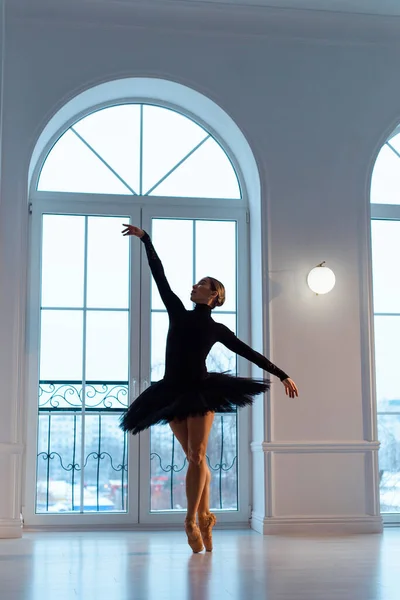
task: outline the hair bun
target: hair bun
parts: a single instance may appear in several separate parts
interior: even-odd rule
[[[214,303],[213,307],[219,307],[223,305],[225,301],[225,288],[223,284],[218,280],[212,277],[208,276],[207,277],[210,282],[212,291],[217,292],[217,296]]]

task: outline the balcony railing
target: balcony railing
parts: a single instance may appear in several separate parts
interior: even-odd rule
[[[89,381],[84,384],[78,381],[57,381],[41,380],[39,387],[39,421],[37,467],[37,489],[36,508],[38,513],[126,512],[128,497],[128,435],[119,428],[120,417],[128,408],[128,382],[116,381],[107,382]],[[170,429],[164,426],[152,427],[150,495],[152,511],[167,510],[183,510],[186,506],[184,483],[187,460]],[[207,463],[213,475],[211,489],[212,508],[237,510],[237,452],[236,413],[227,415],[216,415],[210,437]]]

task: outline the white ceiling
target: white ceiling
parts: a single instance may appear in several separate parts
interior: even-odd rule
[[[180,3],[188,5],[192,4],[201,5],[227,5],[241,7],[269,7],[287,9],[310,10],[327,11],[339,13],[367,14],[378,15],[393,15],[400,16],[400,0],[172,0],[174,4]],[[138,0],[83,0],[84,3],[125,4],[134,4]],[[171,0],[147,0],[148,5],[162,4],[167,5]]]

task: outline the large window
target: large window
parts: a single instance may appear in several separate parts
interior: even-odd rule
[[[378,434],[381,445],[379,456],[380,496],[382,513],[395,513],[400,515],[400,381],[398,374],[400,359],[400,279],[398,275],[398,266],[400,258],[400,134],[396,130],[380,151],[374,169],[371,186],[372,219],[373,287],[375,337],[376,387],[378,411]]]
[[[219,141],[199,123],[169,108],[149,104],[126,103],[100,109],[80,119],[63,132],[52,145],[37,172],[37,185],[32,194],[33,216],[31,298],[31,394],[37,428],[29,450],[30,460],[30,494],[35,488],[31,522],[61,514],[81,515],[99,513],[125,517],[129,522],[152,520],[148,515],[185,509],[184,479],[186,460],[168,426],[156,426],[134,438],[120,431],[118,421],[132,399],[150,382],[163,377],[167,314],[155,287],[146,285],[151,273],[141,258],[141,243],[121,236],[122,223],[131,222],[147,228],[162,260],[172,287],[190,310],[189,289],[198,278],[209,274],[225,282],[228,302],[213,315],[236,332],[241,289],[238,246],[244,238],[245,211],[237,173]],[[207,458],[214,475],[211,494],[213,509],[247,513],[246,501],[240,506],[238,491],[239,463],[238,414],[216,415]],[[236,357],[217,344],[207,361],[210,370],[236,372]]]

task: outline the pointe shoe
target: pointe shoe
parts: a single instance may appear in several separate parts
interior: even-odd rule
[[[210,552],[213,550],[212,537],[212,527],[216,524],[217,520],[213,513],[209,513],[205,515],[198,516],[200,530],[202,538],[206,551]]]
[[[204,548],[201,533],[197,525],[194,520],[189,520],[185,519],[185,529],[187,536],[189,545],[193,551],[193,553],[197,553],[201,552]]]

